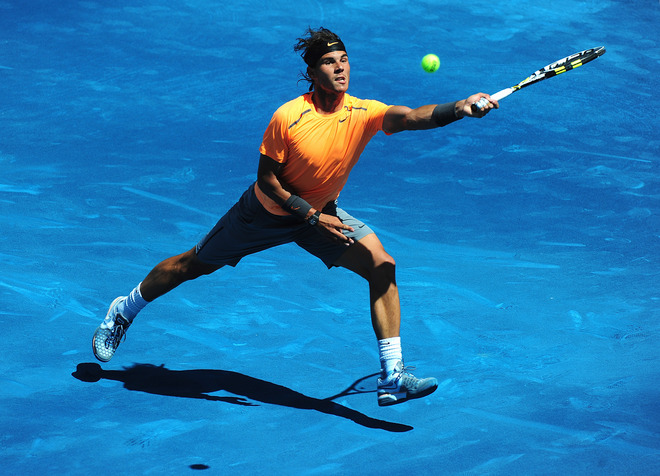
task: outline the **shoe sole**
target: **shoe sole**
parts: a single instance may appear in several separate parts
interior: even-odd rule
[[[385,394],[378,397],[378,406],[390,406],[406,402],[406,401],[425,397],[433,393],[438,387],[437,380],[436,383],[425,390],[417,394],[410,396],[406,394],[402,393],[398,394]]]
[[[92,345],[94,356],[100,361],[105,363],[110,361],[114,353],[107,359],[103,358],[97,354],[96,349],[95,340],[98,332],[100,328],[100,325],[96,330],[92,338]],[[121,296],[114,299],[111,304],[106,314],[106,318],[110,313],[112,309],[118,301],[125,297]]]
[[[106,359],[102,357],[97,353],[95,341],[98,330],[99,331],[100,327],[98,327],[94,334],[92,339],[92,343],[93,353],[96,359],[104,363],[109,362],[112,357],[112,356]]]

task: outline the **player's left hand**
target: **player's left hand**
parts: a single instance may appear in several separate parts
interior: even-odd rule
[[[485,116],[490,110],[499,108],[499,102],[490,98],[490,95],[483,93],[478,93],[473,95],[472,95],[458,104],[459,111],[459,115],[463,115],[460,117],[471,117],[480,118]],[[483,98],[486,100],[479,101]]]

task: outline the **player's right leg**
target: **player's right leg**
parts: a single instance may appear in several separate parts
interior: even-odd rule
[[[121,341],[125,338],[125,334],[138,312],[150,302],[168,292],[184,282],[213,272],[222,266],[202,262],[197,257],[195,247],[185,253],[169,258],[159,263],[135,289],[127,296],[122,296],[115,299],[110,306],[105,318],[94,334],[92,344],[94,354],[99,361],[106,362],[112,358]]]
[[[310,228],[306,223],[293,216],[281,216],[273,215],[263,208],[256,195],[252,184],[244,193],[238,202],[227,212],[195,247],[186,253],[169,258],[158,264],[136,288],[128,296],[115,299],[109,309],[106,318],[96,331],[93,341],[94,353],[99,360],[106,362],[112,357],[136,314],[148,303],[168,292],[184,282],[213,272],[226,265],[236,266],[243,257],[282,244],[291,242],[304,231]]]
[[[140,290],[143,297],[148,303],[172,290],[184,282],[197,278],[201,276],[211,274],[223,266],[206,263],[197,258],[196,247],[184,253],[164,260],[155,267],[151,271],[140,285]]]

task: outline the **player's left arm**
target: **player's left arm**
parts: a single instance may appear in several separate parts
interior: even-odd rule
[[[385,114],[383,122],[383,131],[390,134],[408,130],[423,130],[441,127],[464,117],[473,117],[480,118],[484,116],[493,108],[499,108],[498,102],[491,99],[489,95],[484,93],[477,93],[465,99],[451,103],[436,105],[426,105],[414,109],[404,106],[391,106]],[[474,104],[483,97],[489,100],[483,108],[473,108]]]

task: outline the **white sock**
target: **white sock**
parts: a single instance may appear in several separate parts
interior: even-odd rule
[[[136,316],[148,303],[142,296],[140,290],[141,282],[133,289],[126,299],[117,304],[117,312],[131,323]]]
[[[378,340],[378,344],[382,375],[385,378],[393,372],[395,367],[398,362],[403,361],[401,343],[400,337],[395,337],[391,338]]]

